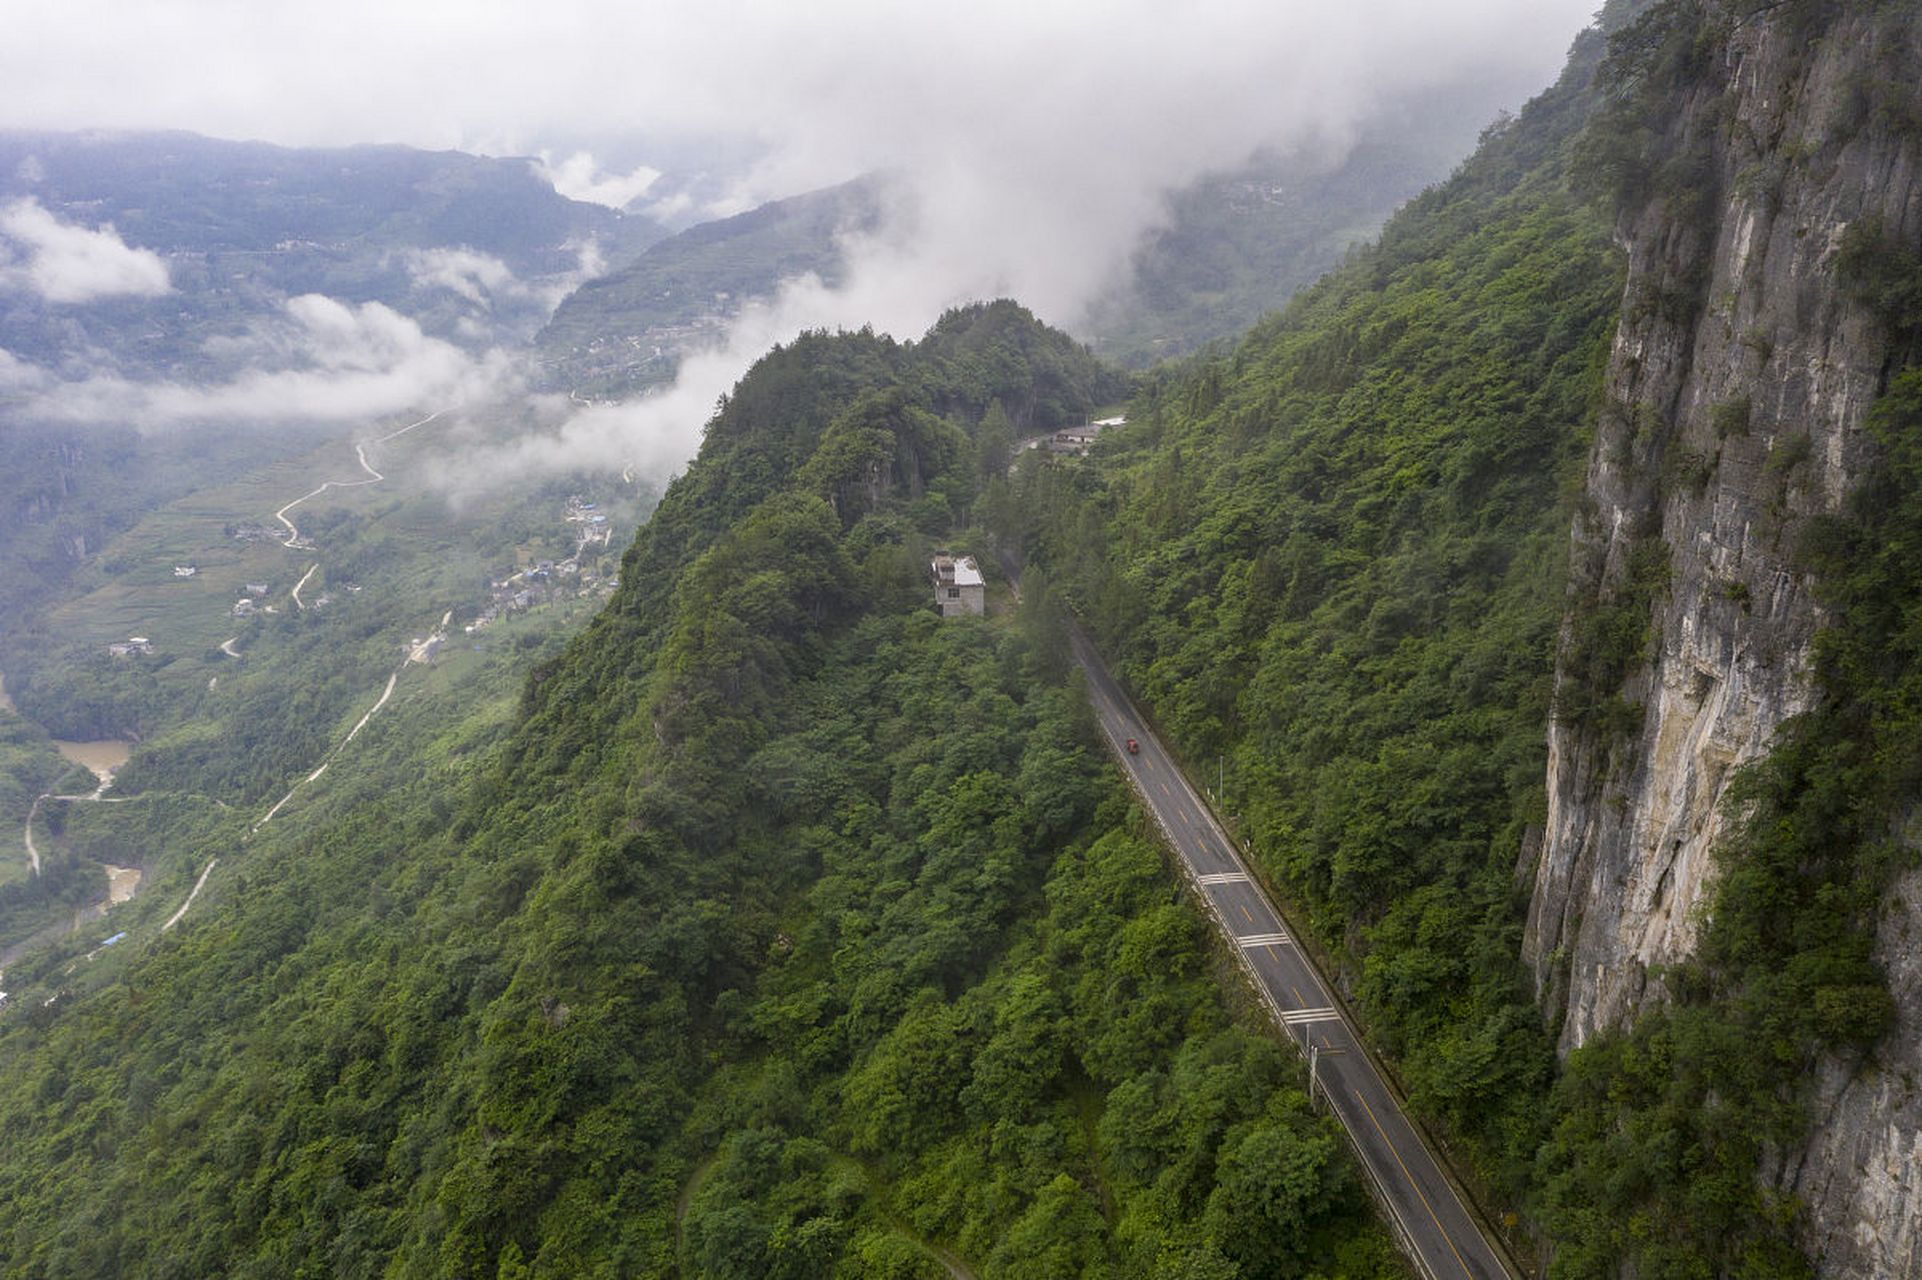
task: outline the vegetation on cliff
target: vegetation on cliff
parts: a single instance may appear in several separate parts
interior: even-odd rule
[[[1488,140],[1455,179],[1408,206],[1369,249],[1227,355],[1158,375],[1084,470],[1031,472],[1006,510],[1027,553],[1087,616],[1201,777],[1217,778],[1264,867],[1315,924],[1421,1111],[1462,1143],[1487,1178],[1532,1220],[1558,1277],[1802,1276],[1793,1205],[1763,1184],[1763,1158],[1806,1132],[1805,1087],[1821,1054],[1864,1051],[1888,1025],[1889,999],[1871,956],[1876,908],[1894,870],[1913,864],[1901,831],[1916,774],[1911,661],[1918,384],[1904,375],[1875,417],[1888,458],[1845,517],[1810,530],[1804,562],[1835,622],[1819,648],[1820,703],[1737,788],[1742,827],[1722,851],[1699,955],[1662,978],[1673,999],[1626,1030],[1599,1036],[1557,1068],[1517,956],[1522,924],[1515,870],[1542,815],[1543,727],[1551,715],[1610,734],[1641,723],[1621,687],[1649,658],[1650,611],[1668,587],[1666,547],[1651,540],[1631,558],[1623,589],[1606,599],[1565,598],[1565,553],[1622,283],[1605,230],[1618,209],[1661,200],[1677,219],[1706,217],[1698,137],[1681,138],[1675,114],[1738,13],[1677,0],[1611,6],[1612,51],[1588,36],[1561,85]],[[1872,226],[1844,238],[1842,264],[1894,338],[1912,343],[1915,250]],[[1837,8],[1797,3],[1770,17],[1818,34]],[[1691,298],[1627,300],[1692,315]],[[1864,112],[1863,127],[1890,127],[1888,113]]]

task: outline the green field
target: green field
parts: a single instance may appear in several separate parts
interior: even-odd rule
[[[433,484],[452,447],[438,422],[364,449],[381,481],[362,470],[354,446],[395,427],[340,432],[299,455],[227,479],[155,509],[106,546],[63,599],[13,632],[0,664],[12,677],[21,715],[0,712],[12,735],[0,760],[0,819],[9,829],[0,854],[0,950],[54,927],[105,894],[103,864],[141,868],[140,892],[110,913],[117,926],[153,928],[184,899],[212,849],[233,847],[275,802],[297,789],[275,818],[279,825],[322,798],[351,761],[337,750],[399,669],[391,698],[353,745],[364,753],[397,716],[453,723],[495,698],[510,700],[531,658],[598,611],[618,572],[620,554],[652,497],[607,477],[570,477],[453,501]],[[53,751],[46,731],[72,738],[124,737],[137,744],[112,793],[138,802],[44,804],[33,831],[50,875],[32,882],[21,834],[32,799],[70,769]],[[533,607],[482,621],[482,611],[500,609],[495,584],[537,562],[570,557],[581,525],[567,522],[567,501],[575,494],[609,516],[609,540],[579,555],[580,572],[535,592]],[[274,514],[330,481],[337,483],[289,511],[304,545],[233,536],[248,527],[286,532]],[[106,647],[136,635],[152,641],[153,653],[114,658]],[[424,663],[407,658],[445,620],[444,640]],[[266,585],[251,616],[234,616],[249,583]],[[312,785],[295,785],[325,761],[329,771]],[[59,789],[92,790],[77,771]],[[88,923],[62,947],[86,942],[94,928]]]

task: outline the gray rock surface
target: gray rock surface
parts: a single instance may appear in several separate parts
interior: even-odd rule
[[[1648,662],[1619,693],[1643,709],[1639,729],[1622,736],[1557,724],[1550,729],[1548,826],[1536,860],[1525,950],[1545,1003],[1561,1012],[1564,1052],[1662,997],[1658,969],[1692,951],[1712,870],[1711,850],[1726,827],[1720,802],[1736,769],[1768,751],[1778,726],[1809,704],[1811,643],[1824,618],[1792,555],[1799,526],[1813,515],[1835,511],[1873,459],[1864,419],[1890,376],[1887,335],[1837,279],[1836,252],[1850,223],[1871,217],[1912,244],[1922,240],[1922,162],[1917,139],[1862,108],[1864,89],[1894,65],[1911,95],[1922,54],[1914,17],[1849,9],[1818,42],[1791,31],[1772,6],[1733,26],[1678,108],[1666,145],[1700,160],[1687,183],[1658,195],[1619,226],[1631,266],[1573,553],[1574,610],[1620,587],[1634,548],[1665,543],[1670,579],[1653,603]],[[1825,1277],[1917,1276],[1922,1166],[1922,893],[1912,877],[1891,899],[1880,939],[1899,1010],[1899,1027],[1866,1062],[1826,1062],[1818,1085],[1817,1122],[1805,1151],[1784,1153],[1777,1178],[1807,1204],[1810,1248]]]

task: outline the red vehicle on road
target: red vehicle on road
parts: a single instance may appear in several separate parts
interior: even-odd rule
[[[1134,755],[1139,754],[1139,743],[1137,739],[1131,737],[1126,740],[1126,748],[1129,754]]]

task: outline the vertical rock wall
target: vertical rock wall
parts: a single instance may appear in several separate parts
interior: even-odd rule
[[[1873,459],[1863,421],[1891,374],[1889,338],[1837,278],[1837,250],[1850,223],[1872,218],[1910,243],[1922,242],[1922,174],[1916,133],[1890,124],[1873,102],[1897,83],[1913,96],[1922,47],[1913,5],[1846,6],[1815,41],[1766,5],[1745,18],[1715,12],[1717,39],[1698,72],[1678,93],[1662,145],[1686,178],[1625,216],[1619,230],[1631,264],[1574,546],[1572,612],[1623,587],[1636,554],[1667,563],[1667,583],[1653,592],[1646,660],[1617,693],[1641,711],[1638,728],[1550,727],[1548,827],[1535,864],[1526,949],[1545,1003],[1562,1011],[1563,1051],[1631,1017],[1660,991],[1650,972],[1691,952],[1723,819],[1719,806],[1734,770],[1768,750],[1778,725],[1808,705],[1811,643],[1824,618],[1792,558],[1798,526],[1812,514],[1834,512]],[[1880,950],[1899,1008],[1899,1025],[1868,1062],[1829,1062],[1818,1086],[1817,1122],[1806,1151],[1787,1154],[1774,1176],[1808,1204],[1812,1251],[1824,1276],[1921,1275],[1916,1223],[1922,1208],[1922,884],[1912,878],[1891,898]]]

